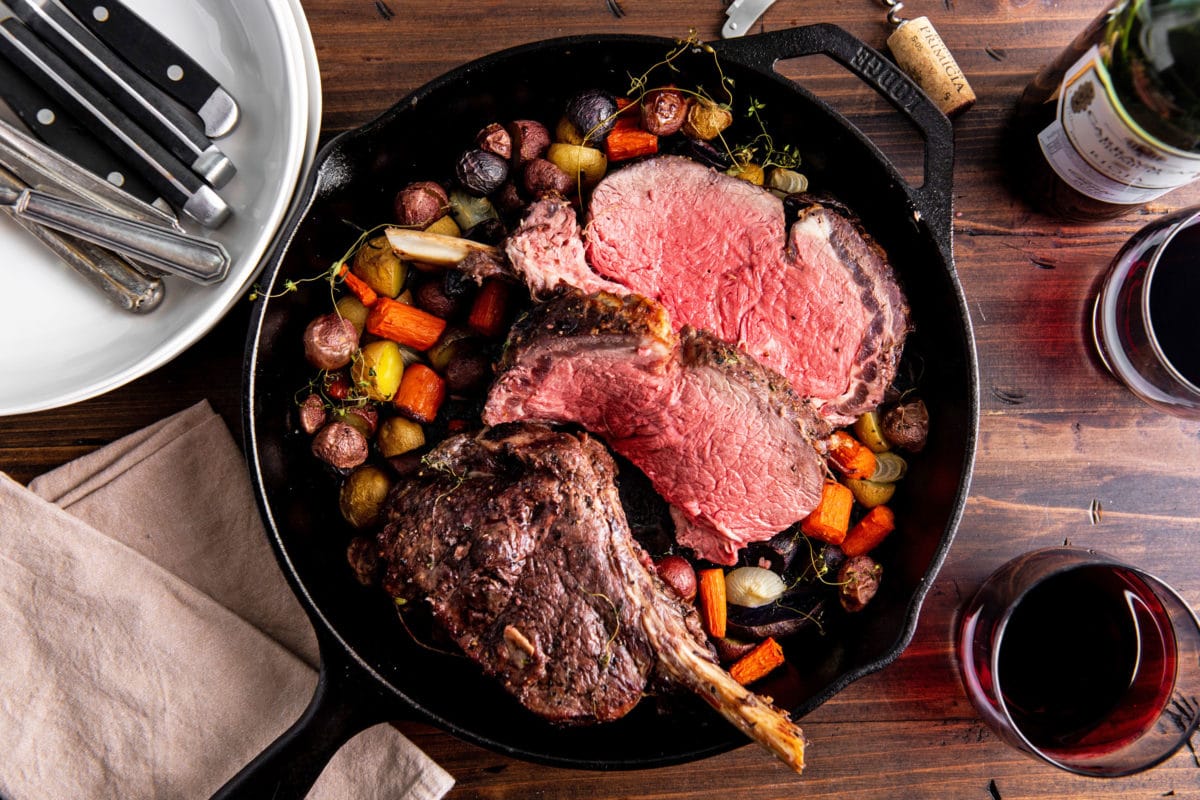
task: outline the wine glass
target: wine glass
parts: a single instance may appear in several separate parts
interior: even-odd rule
[[[1200,205],[1169,214],[1139,230],[1124,246],[1111,263],[1095,302],[1093,313],[1093,333],[1098,354],[1109,371],[1145,402],[1177,416],[1200,419],[1200,348],[1194,302],[1200,287]]]
[[[966,693],[985,721],[1008,743],[1055,766],[1082,775],[1111,778],[1143,771],[1171,757],[1189,738],[1200,722],[1200,624],[1186,602],[1161,580],[1105,554],[1077,548],[1049,548],[1018,556],[991,575],[964,609],[958,626],[957,655]]]

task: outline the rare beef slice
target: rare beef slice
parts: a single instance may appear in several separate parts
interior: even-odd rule
[[[597,435],[643,471],[670,506],[678,543],[694,548],[698,556],[720,564],[735,564],[738,550],[751,542],[765,540],[807,516],[819,500],[824,474],[823,460],[813,444],[829,431],[827,423],[793,393],[786,380],[703,331],[687,328],[676,336],[661,305],[635,295],[581,294],[573,291],[535,308],[513,330],[483,414],[488,425],[518,420],[577,424]]]
[[[608,175],[593,191],[584,232],[586,264],[599,275],[585,280],[578,279],[580,259],[572,259],[576,271],[562,281],[588,291],[612,288],[597,282],[614,283],[664,304],[677,331],[685,325],[709,331],[787,378],[798,395],[809,400],[834,425],[846,424],[878,404],[896,372],[908,326],[908,307],[883,250],[841,211],[812,201],[787,231],[783,202],[767,191],[682,157],[664,156],[633,164]]]

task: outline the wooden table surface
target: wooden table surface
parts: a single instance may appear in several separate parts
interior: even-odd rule
[[[1142,776],[1105,781],[1073,777],[1018,754],[999,741],[976,715],[961,689],[950,644],[956,611],[989,572],[1021,551],[1068,542],[1109,551],[1162,576],[1196,608],[1200,600],[1200,425],[1150,410],[1107,375],[1091,353],[1086,320],[1096,281],[1122,241],[1141,225],[1174,208],[1200,202],[1200,188],[1184,189],[1112,223],[1066,225],[1032,212],[1008,191],[999,152],[1005,118],[1028,79],[1102,8],[1097,0],[911,0],[904,13],[931,17],[979,95],[978,105],[955,121],[955,241],[957,265],[975,327],[982,385],[979,449],[972,490],[954,546],[927,599],[914,641],[897,663],[855,684],[801,721],[812,743],[806,775],[797,777],[752,745],[700,763],[641,772],[575,772],[518,762],[478,748],[424,725],[402,722],[403,730],[458,779],[451,798],[951,798],[1200,797],[1200,759],[1191,747]],[[717,38],[725,7],[720,0],[577,0],[567,2],[306,0],[305,6],[322,68],[325,136],[360,125],[424,82],[468,60],[507,46],[560,35],[603,31]],[[167,366],[105,396],[57,410],[0,419],[0,467],[21,482],[207,397],[236,433],[240,428],[241,366],[249,303],[236,308],[204,339]],[[819,57],[781,66],[863,127],[907,171],[919,166],[919,143],[887,106],[831,62]],[[880,49],[887,35],[882,8],[870,0],[778,0],[756,27],[765,31],[814,22],[835,22]]]

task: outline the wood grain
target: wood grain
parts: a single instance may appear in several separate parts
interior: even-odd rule
[[[642,772],[575,772],[518,762],[475,747],[422,724],[402,721],[401,727],[459,780],[451,798],[863,798],[1200,798],[1200,761],[1191,748],[1142,776],[1110,781],[1076,778],[1017,754],[982,725],[960,686],[951,645],[957,610],[990,571],[1021,551],[1064,542],[1110,551],[1163,576],[1195,607],[1200,600],[1200,425],[1150,411],[1107,375],[1091,353],[1087,319],[1095,286],[1107,262],[1133,230],[1169,210],[1200,202],[1200,187],[1187,188],[1115,221],[1092,225],[1066,224],[1031,211],[1009,188],[1018,175],[1001,159],[1006,119],[1024,85],[1102,6],[1094,0],[912,0],[905,12],[931,18],[979,95],[978,105],[955,121],[955,225],[957,266],[975,327],[983,390],[977,470],[958,537],[928,597],[914,641],[897,663],[858,682],[802,721],[812,744],[807,773],[798,778],[752,746],[695,764]],[[463,62],[505,47],[554,36],[600,32],[717,37],[724,6],[715,0],[621,0],[624,16],[615,16],[606,0],[524,3],[489,0],[416,3],[395,0],[308,0],[305,5],[322,70],[325,138],[369,121],[414,88]],[[21,482],[206,397],[236,432],[240,429],[241,361],[249,307],[244,304],[174,363],[105,396],[58,410],[0,419],[0,467]],[[920,180],[920,140],[875,94],[823,57],[782,63],[779,69],[834,105],[872,137],[912,180]],[[882,7],[869,0],[779,0],[762,19],[759,31],[821,21],[838,23],[878,48],[887,36]]]

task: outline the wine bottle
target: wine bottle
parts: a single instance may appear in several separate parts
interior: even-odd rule
[[[1117,0],[1088,26],[1063,53],[1033,79],[1017,104],[1009,137],[1012,153],[1011,174],[1030,203],[1046,212],[1078,222],[1112,218],[1200,178],[1200,0]]]

